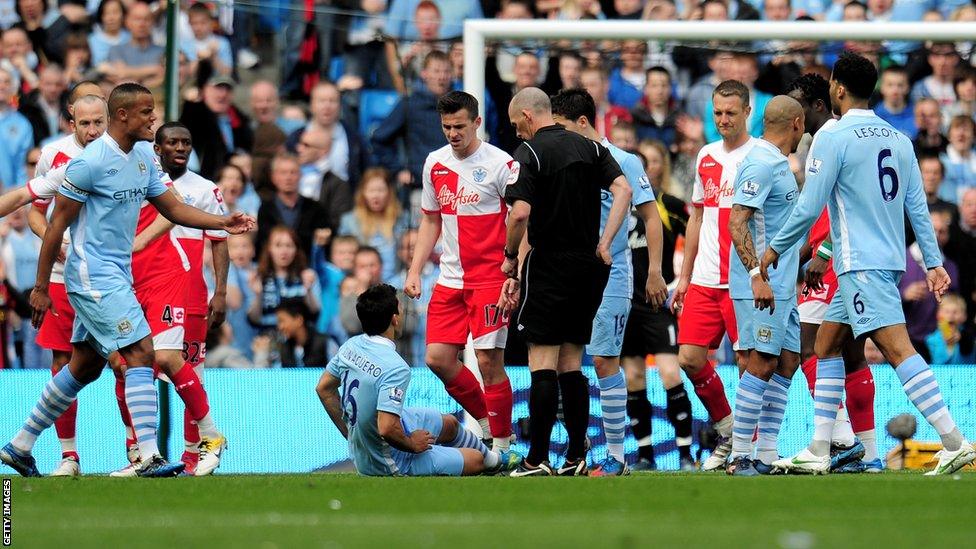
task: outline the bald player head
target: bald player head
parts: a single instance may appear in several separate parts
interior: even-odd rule
[[[106,128],[108,115],[106,102],[103,98],[95,95],[86,95],[76,100],[70,107],[74,113],[71,123],[72,130],[78,143],[84,146],[92,142],[103,134]]]
[[[517,136],[521,139],[526,140],[532,139],[539,128],[554,124],[551,109],[551,104],[548,95],[539,88],[528,87],[515,94],[508,108],[508,113],[512,124],[515,128]]]
[[[804,113],[802,105],[796,100],[786,95],[778,95],[769,101],[764,110],[764,129],[763,138],[777,146],[786,154],[795,152],[804,132]]]

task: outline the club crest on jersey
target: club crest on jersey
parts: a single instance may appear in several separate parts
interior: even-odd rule
[[[748,196],[752,196],[753,197],[757,195],[759,190],[759,184],[755,181],[750,180],[743,182],[742,193]]]
[[[814,158],[811,161],[808,167],[808,173],[815,175],[819,173],[822,165],[822,160]]]
[[[117,325],[117,331],[120,336],[126,336],[130,335],[133,331],[133,327],[131,323],[128,319],[124,319],[119,321]]]
[[[771,328],[763,326],[765,327],[760,327],[757,331],[757,341],[761,343],[767,343],[771,342],[772,332]]]
[[[401,403],[403,399],[404,393],[403,389],[396,387],[392,387],[389,392],[389,399],[394,402]]]
[[[488,174],[487,170],[481,167],[477,167],[472,173],[472,175],[474,182],[479,183],[484,182]]]

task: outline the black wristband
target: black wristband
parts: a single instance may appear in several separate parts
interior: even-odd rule
[[[518,254],[517,252],[513,253],[509,252],[507,249],[503,249],[503,253],[505,258],[511,260],[518,259]]]

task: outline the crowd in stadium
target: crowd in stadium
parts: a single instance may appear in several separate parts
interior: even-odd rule
[[[210,330],[208,367],[322,366],[341,343],[362,330],[355,313],[355,297],[379,281],[403,288],[420,222],[420,173],[427,155],[445,144],[435,103],[445,92],[463,87],[462,22],[466,18],[551,19],[918,21],[976,21],[976,6],[964,0],[768,1],[706,0],[699,4],[666,0],[338,0],[327,2],[274,4],[184,3],[180,21],[180,119],[190,128],[195,145],[189,168],[219,185],[226,207],[258,217],[258,233],[231,237],[226,323]],[[597,102],[596,130],[622,149],[640,154],[666,216],[664,272],[671,286],[680,270],[682,238],[697,151],[720,136],[711,115],[712,90],[719,82],[735,78],[751,90],[750,135],[761,136],[764,105],[802,73],[830,74],[833,61],[845,49],[870,57],[882,71],[872,108],[915,142],[932,219],[955,286],[941,305],[927,292],[917,246],[910,246],[901,290],[912,343],[933,363],[973,363],[976,280],[976,70],[972,43],[844,42],[663,43],[629,40],[620,42],[493,42],[487,52],[485,123],[490,142],[511,153],[519,143],[505,109],[517,91],[535,85],[552,95],[562,88],[584,87]],[[95,80],[107,89],[133,79],[157,91],[164,83],[165,5],[137,0],[69,1],[5,0],[0,15],[3,30],[0,66],[0,186],[7,191],[31,179],[43,145],[68,131],[65,106],[68,89],[82,80]],[[5,367],[49,367],[25,314],[26,294],[33,285],[41,240],[28,227],[26,210],[19,210],[0,224],[2,247],[4,326]],[[436,249],[423,271],[422,299],[404,299],[405,332],[398,349],[412,365],[423,363],[427,303],[438,274]],[[258,79],[260,68],[278,63],[278,78]],[[794,156],[794,171],[802,175],[802,152]],[[868,358],[883,361],[869,346]],[[155,94],[161,115],[163,94]]]

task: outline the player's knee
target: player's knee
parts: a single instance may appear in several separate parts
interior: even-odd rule
[[[442,426],[440,434],[437,440],[438,443],[450,442],[456,438],[460,428],[462,428],[458,420],[453,415],[447,414],[442,414]]]
[[[459,450],[463,457],[464,463],[462,471],[462,476],[468,476],[477,475],[481,473],[485,470],[484,457],[481,453],[476,450],[467,448],[460,448]]]
[[[593,357],[595,370],[599,378],[605,378],[616,374],[619,370],[619,360],[615,358],[601,357]]]
[[[693,356],[689,354],[679,352],[678,363],[680,368],[690,376],[698,374],[703,368],[704,364],[697,355]]]
[[[492,385],[503,382],[507,377],[504,367],[503,355],[500,353],[478,353],[477,359],[480,372],[485,385]]]
[[[156,352],[155,351],[154,361],[164,373],[171,377],[182,369],[184,362],[180,351],[176,350],[161,350]]]
[[[814,347],[815,355],[820,358],[838,357],[842,355],[842,350],[840,346],[831,341],[829,341],[818,339]]]
[[[440,378],[445,381],[448,381],[456,375],[458,370],[458,360],[456,356],[445,355],[444,353],[428,351],[425,355],[425,362],[432,371]]]

